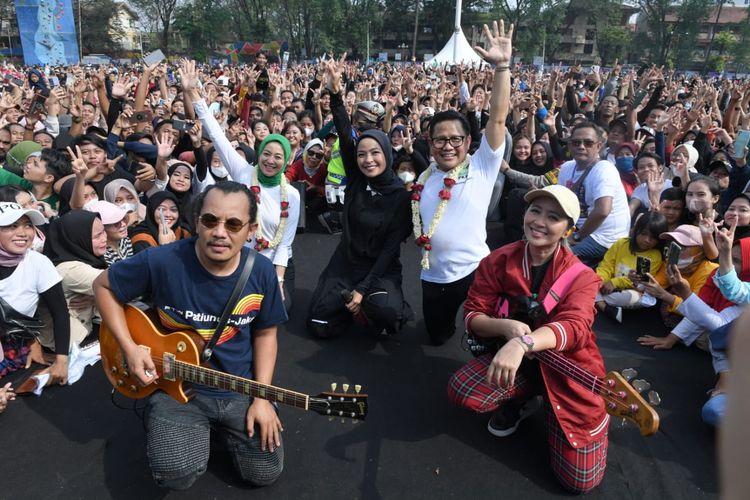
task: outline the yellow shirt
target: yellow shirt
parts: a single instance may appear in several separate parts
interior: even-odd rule
[[[648,272],[654,275],[662,268],[662,253],[657,249],[653,249],[643,252],[631,253],[629,246],[630,238],[626,237],[618,240],[609,248],[596,270],[597,275],[601,278],[603,283],[611,281],[618,290],[634,289],[634,285],[628,277],[629,272],[636,269],[637,256],[647,257],[651,264]]]
[[[704,259],[697,268],[691,275],[681,274],[688,282],[693,293],[698,294],[700,290],[707,280],[713,270],[717,268],[719,264]],[[665,289],[669,289],[669,281],[666,272],[666,266],[664,266],[654,277],[657,282]],[[671,313],[680,314],[677,308],[684,300],[680,297],[675,295],[675,300],[668,310]]]

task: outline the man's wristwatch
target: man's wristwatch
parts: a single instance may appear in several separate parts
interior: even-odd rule
[[[533,352],[534,342],[533,338],[528,335],[524,335],[520,337],[516,337],[526,349],[527,354],[528,353]]]

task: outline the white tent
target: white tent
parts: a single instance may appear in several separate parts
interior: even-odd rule
[[[462,0],[457,0],[454,27],[454,33],[440,52],[424,64],[430,66],[438,66],[446,63],[451,64],[466,64],[482,66],[487,64],[473,49],[469,44],[461,28],[461,12]]]

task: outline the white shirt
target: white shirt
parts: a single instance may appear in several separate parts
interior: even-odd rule
[[[210,112],[205,102],[202,98],[194,103],[194,108],[205,129],[213,143],[216,153],[220,155],[223,164],[234,181],[251,186],[253,173],[256,166],[250,165],[231,145],[214,116]],[[288,183],[287,188],[287,196],[289,205],[288,216],[281,242],[277,247],[263,250],[259,252],[270,259],[274,265],[287,267],[288,259],[292,258],[292,245],[296,232],[300,211],[300,196],[298,191]],[[258,207],[262,234],[263,238],[270,242],[274,239],[280,222],[281,202],[280,186],[266,187],[261,185],[261,202]],[[255,235],[250,244],[255,246]]]
[[[614,165],[606,160],[599,160],[591,170],[585,179],[581,189],[586,206],[586,213],[581,215],[577,224],[578,228],[582,227],[587,217],[594,209],[596,200],[605,197],[612,197],[612,209],[599,227],[590,235],[594,241],[608,249],[617,240],[628,236],[630,225],[630,214],[626,194],[619,173]],[[576,160],[571,160],[561,166],[557,184],[571,188],[584,172],[583,170],[576,170]]]
[[[643,183],[635,188],[631,196],[632,199],[638,199],[643,207],[647,209],[651,208],[647,183]],[[672,180],[666,179],[661,190],[660,194],[666,190],[672,187]]]
[[[0,281],[0,296],[12,307],[18,312],[30,317],[35,315],[39,300],[39,295],[63,280],[48,257],[34,251],[29,250],[15,270],[9,277]]]
[[[429,256],[430,268],[421,272],[421,279],[435,283],[449,283],[457,281],[467,276],[477,268],[480,261],[490,253],[487,245],[486,222],[488,207],[495,183],[499,177],[504,184],[505,175],[499,173],[500,165],[505,149],[505,143],[493,152],[483,135],[479,150],[470,159],[467,171],[461,174],[451,190],[451,195],[441,219],[431,239],[432,249]],[[443,181],[447,173],[432,165],[432,175],[427,180],[421,195],[420,210],[422,219],[423,231],[427,232],[440,199],[438,193],[444,186]]]

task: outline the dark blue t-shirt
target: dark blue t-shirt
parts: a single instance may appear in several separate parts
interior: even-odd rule
[[[231,276],[219,277],[210,274],[199,262],[195,252],[196,237],[163,246],[153,247],[109,267],[109,279],[112,291],[119,301],[125,303],[145,295],[150,296],[163,327],[171,331],[192,330],[199,333],[207,342],[211,337],[249,254],[249,248],[243,248],[240,265]],[[274,267],[271,261],[262,255],[256,254],[254,268],[215,348],[209,365],[224,372],[247,378],[253,378],[252,335],[254,330],[272,327],[287,320]],[[235,393],[193,384],[194,391],[215,397],[231,397]]]

